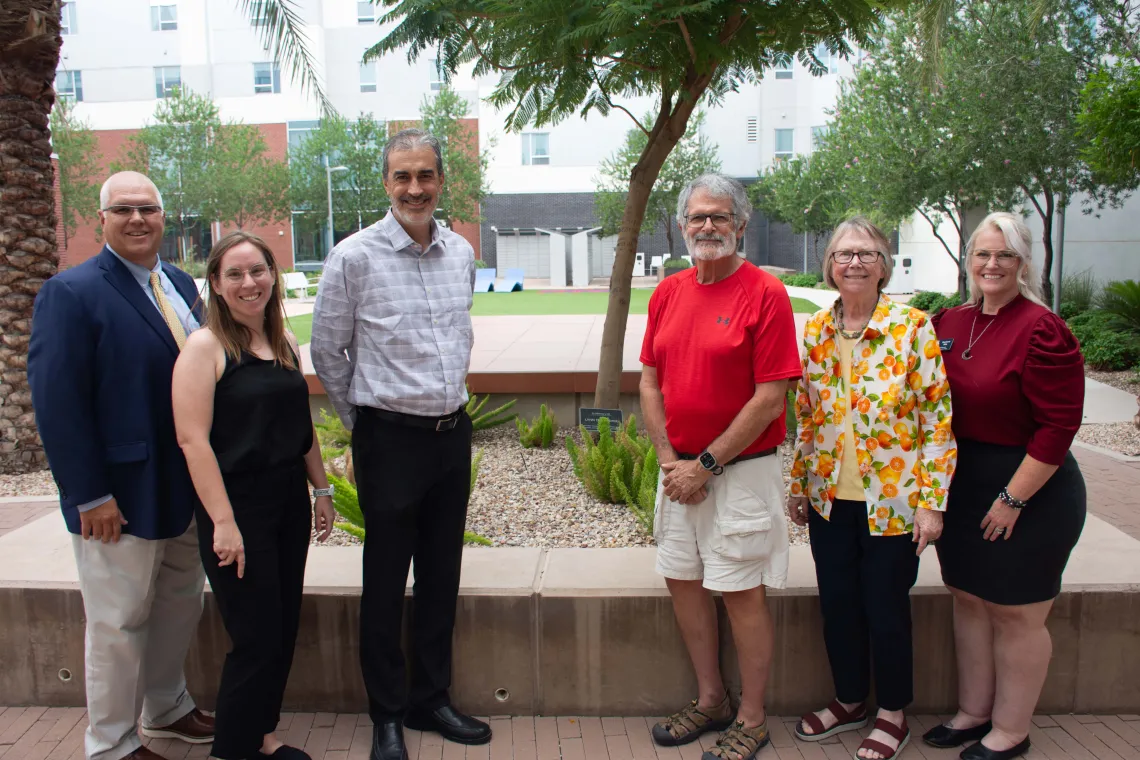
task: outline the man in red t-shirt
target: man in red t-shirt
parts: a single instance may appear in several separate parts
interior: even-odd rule
[[[696,672],[700,694],[695,702],[653,728],[655,742],[669,746],[691,742],[707,731],[728,728],[708,757],[747,759],[768,741],[764,697],[772,649],[772,622],[766,606],[765,586],[780,588],[786,584],[789,549],[779,446],[785,438],[785,395],[789,381],[799,379],[801,367],[791,304],[782,283],[736,254],[738,240],[743,236],[751,210],[742,184],[722,175],[706,174],[692,181],[679,196],[677,221],[696,266],[665,279],[652,295],[642,353],[641,405],[646,425],[662,467],[655,518],[658,572],[666,577],[678,622]],[[739,709],[734,713],[719,670],[716,614],[709,590],[722,592],[740,662],[742,691]]]

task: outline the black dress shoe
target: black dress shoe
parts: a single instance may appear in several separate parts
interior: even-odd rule
[[[964,750],[960,754],[961,760],[1009,760],[1027,752],[1030,747],[1030,741],[1027,736],[1023,741],[1008,750],[1000,751],[985,747],[980,741]]]
[[[432,710],[421,708],[411,708],[405,716],[404,725],[408,728],[416,730],[440,733],[444,738],[456,743],[471,745],[485,744],[491,740],[492,732],[488,724],[463,714],[449,704]]]
[[[374,724],[374,729],[370,760],[408,760],[408,755],[405,746],[402,727],[399,719],[393,719]]]
[[[956,729],[944,724],[931,729],[923,735],[923,741],[930,746],[938,748],[950,748],[957,747],[968,741],[978,741],[990,732],[992,725],[991,721],[987,721],[975,727],[964,729]]]

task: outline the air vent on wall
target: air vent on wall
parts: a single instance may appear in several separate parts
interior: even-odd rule
[[[758,139],[758,119],[755,117],[748,117],[746,124],[746,142],[751,143],[756,143]]]

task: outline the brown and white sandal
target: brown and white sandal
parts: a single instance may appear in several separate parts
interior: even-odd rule
[[[881,731],[898,741],[898,745],[893,749],[876,740],[864,739],[857,750],[853,755],[854,760],[870,760],[860,756],[857,751],[868,750],[878,753],[882,757],[877,760],[891,760],[902,752],[910,739],[910,731],[904,716],[904,721],[901,727],[896,725],[888,720],[881,718],[876,719],[873,728]]]
[[[803,715],[793,731],[798,739],[808,742],[818,742],[844,732],[862,729],[867,725],[868,721],[865,703],[861,703],[854,709],[848,712],[838,700],[834,700],[825,708],[839,721],[829,729],[825,729],[822,720],[813,712]],[[805,733],[805,728],[809,729],[814,733]]]

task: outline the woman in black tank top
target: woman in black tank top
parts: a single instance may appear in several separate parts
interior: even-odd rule
[[[298,628],[306,560],[313,523],[324,541],[331,531],[334,517],[331,496],[308,407],[308,392],[294,338],[284,329],[284,312],[276,265],[266,243],[256,236],[238,231],[221,238],[207,260],[209,307],[206,328],[190,335],[174,369],[173,394],[176,429],[197,493],[196,515],[200,554],[232,646],[224,664],[217,700],[215,740],[212,755],[223,760],[251,760],[272,756],[278,760],[308,760],[304,751],[284,745],[274,734],[293,655]],[[318,489],[314,517],[308,483]]]

